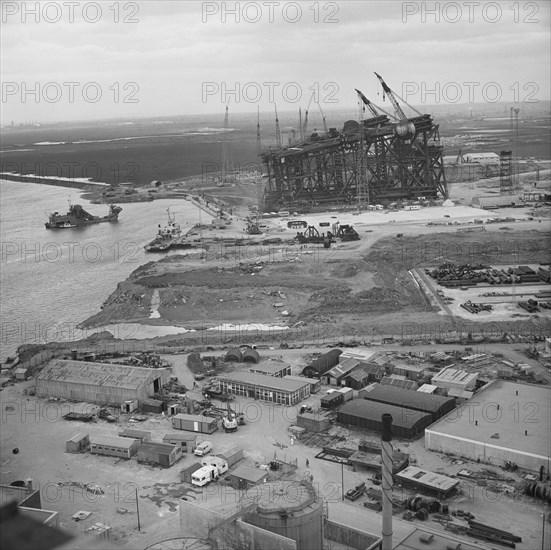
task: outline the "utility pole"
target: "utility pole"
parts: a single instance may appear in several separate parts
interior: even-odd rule
[[[139,509],[138,496],[138,491],[136,487],[135,491],[136,501],[137,512],[138,530],[139,531],[141,530],[140,521]]]
[[[261,142],[260,123],[259,106],[257,106],[257,156],[260,157],[261,155]]]
[[[344,503],[345,498],[344,485],[344,462],[341,462],[341,477],[342,495],[342,500]]]

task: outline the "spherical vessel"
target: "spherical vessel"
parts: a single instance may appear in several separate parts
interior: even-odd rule
[[[320,550],[323,546],[323,501],[318,496],[314,488],[310,483],[301,481],[278,481],[265,483],[251,489],[244,494],[242,503],[244,507],[254,502],[257,506],[254,510],[245,516],[246,521],[261,528],[286,537],[295,540],[297,544],[297,550]]]
[[[406,120],[401,120],[397,125],[395,130],[397,135],[402,138],[406,138],[413,137],[415,133],[415,127],[413,123]]]

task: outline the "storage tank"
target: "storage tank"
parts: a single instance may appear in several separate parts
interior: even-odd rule
[[[244,508],[254,502],[256,505],[256,509],[245,515],[245,520],[251,524],[294,540],[297,545],[297,550],[318,550],[323,548],[323,500],[317,494],[312,484],[304,481],[276,481],[265,483],[252,488],[243,495],[242,504]]]

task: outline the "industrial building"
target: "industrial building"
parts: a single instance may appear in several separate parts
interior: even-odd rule
[[[409,466],[395,475],[396,481],[405,487],[409,487],[415,490],[434,495],[441,498],[447,498],[455,492],[459,484],[459,480],[442,475],[427,471],[415,466]]]
[[[431,415],[418,411],[362,399],[356,399],[343,405],[337,412],[337,420],[343,424],[352,425],[375,431],[380,432],[382,424],[381,418],[383,413],[388,413],[392,415],[393,419],[393,433],[396,437],[409,439],[423,433],[424,429],[432,423]]]
[[[184,430],[194,432],[210,434],[218,429],[218,418],[199,415],[194,415],[181,413],[172,417],[172,425],[174,429]]]
[[[231,484],[239,489],[246,489],[262,481],[267,478],[267,471],[262,469],[245,466],[238,466],[233,472],[229,472],[229,476]]]
[[[522,201],[513,195],[509,196],[497,195],[496,196],[480,197],[473,197],[471,203],[472,207],[481,209],[490,210],[501,208],[510,207],[514,207],[517,205],[523,205]]]
[[[388,404],[406,409],[429,413],[433,422],[437,420],[455,408],[455,399],[433,394],[429,394],[412,390],[394,387],[389,385],[373,384],[362,391],[362,398],[371,401]]]
[[[485,163],[492,163],[499,164],[500,160],[500,156],[496,153],[492,152],[480,152],[478,153],[467,153],[462,156],[462,161],[466,163],[472,162]]]
[[[218,456],[224,459],[227,463],[229,468],[230,468],[238,462],[244,458],[243,450],[240,446],[234,445],[228,449],[217,453],[217,457]]]
[[[539,473],[541,467],[548,475],[551,452],[550,426],[551,400],[551,390],[547,387],[539,385],[518,384],[497,379],[483,388],[470,400],[465,402],[425,431],[425,447],[430,450],[446,453],[502,467],[508,462],[516,463],[519,468]]]
[[[418,389],[419,385],[416,381],[408,379],[407,377],[402,375],[393,374],[391,375],[381,377],[380,385],[391,386],[399,388],[414,390]]]
[[[277,377],[282,378],[286,376],[291,374],[291,366],[284,366],[278,363],[269,363],[261,365],[249,368],[249,372],[254,373],[263,374]]]
[[[198,435],[192,433],[178,432],[173,433],[167,433],[163,438],[163,443],[180,446],[182,453],[193,453],[198,443]]]
[[[45,366],[36,379],[36,395],[41,396],[55,397],[75,401],[83,401],[92,403],[111,404],[119,405],[128,400],[136,400],[140,403],[160,390],[170,379],[170,369],[157,369],[71,360],[53,359]]]
[[[269,375],[246,372],[233,372],[235,373],[225,374],[220,377],[220,385],[222,392],[243,396],[259,400],[272,402],[284,405],[294,405],[306,398],[310,395],[310,384],[306,381],[302,382],[285,378],[279,378]]]
[[[367,364],[362,364],[359,369],[354,371],[345,377],[344,381],[346,385],[356,390],[360,390],[368,384],[374,382],[380,382],[387,370],[385,366],[374,363],[369,363]]]
[[[312,378],[313,377],[320,377],[340,362],[339,361],[339,357],[344,351],[335,348],[317,358],[311,363],[303,369],[302,374],[306,377]]]
[[[323,375],[322,379],[322,383],[334,386],[340,386],[348,375],[360,368],[361,364],[359,360],[354,358],[347,358],[345,359],[339,358],[339,364],[338,364]]]
[[[404,376],[408,379],[418,381],[422,380],[426,376],[429,368],[425,365],[395,365],[393,368],[393,374]]]
[[[302,376],[286,375],[285,378],[291,380],[309,383],[310,385],[310,394],[314,394],[319,392],[321,388],[321,380],[317,379],[304,377]]]
[[[453,389],[460,391],[470,391],[475,390],[478,378],[478,373],[470,373],[466,371],[449,367],[447,367],[442,369],[439,373],[432,377],[431,383],[437,387],[449,390]]]
[[[123,458],[130,459],[133,455],[137,453],[140,444],[139,440],[114,436],[90,436],[90,452],[94,454],[98,454]]]
[[[182,457],[182,451],[180,445],[172,445],[164,443],[154,442],[148,442],[141,445],[138,450],[138,455],[137,459],[139,463],[159,465],[163,467],[170,467]]]

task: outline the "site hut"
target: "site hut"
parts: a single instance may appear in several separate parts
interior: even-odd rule
[[[428,370],[428,366],[418,365],[394,365],[393,370],[393,374],[401,375],[411,380],[419,381],[425,378],[427,374]]]
[[[405,389],[395,387],[386,385],[374,384],[363,392],[362,397],[366,400],[372,401],[395,406],[410,410],[418,411],[430,414],[432,422],[437,420],[455,408],[455,400],[452,398]],[[408,414],[404,411],[401,415]]]
[[[361,367],[361,368],[351,373],[345,377],[344,381],[347,386],[355,390],[359,390],[363,388],[369,384],[369,383],[374,381],[372,376],[365,367]],[[384,373],[384,368],[377,365],[376,364],[375,368],[382,368]]]
[[[317,379],[304,377],[302,376],[287,375],[283,378],[287,379],[292,380],[309,383],[310,385],[310,394],[314,394],[319,392],[321,388],[321,380]]]
[[[445,453],[496,466],[503,466],[508,462],[515,463],[519,468],[539,474],[541,466],[550,475],[551,442],[550,437],[551,391],[548,387],[497,380],[490,383],[476,393],[476,406],[467,401],[432,425],[425,433],[425,447],[429,450]]]
[[[284,405],[294,405],[310,396],[310,383],[304,382],[260,374],[242,371],[224,375],[220,377],[220,387],[223,392]]]
[[[312,378],[319,378],[333,367],[339,363],[339,357],[343,352],[339,349],[333,349],[328,352],[320,356],[303,369],[302,373],[305,377]]]
[[[352,358],[347,358],[331,369],[322,377],[322,382],[328,385],[337,386],[343,385],[346,377],[353,372],[359,369],[361,365],[360,360]]]
[[[343,424],[356,426],[377,432],[380,432],[382,428],[381,418],[383,413],[388,413],[392,415],[393,419],[393,432],[396,437],[401,438],[410,439],[422,434],[424,429],[432,423],[431,415],[421,412],[367,400],[361,399],[356,399],[343,405],[337,412],[337,421]]]
[[[138,455],[137,459],[139,463],[159,465],[163,467],[170,467],[182,457],[181,447],[178,445],[173,445],[157,442],[148,442],[141,445],[138,450]]]
[[[74,453],[78,453],[84,451],[89,447],[90,443],[89,435],[84,433],[80,433],[75,435],[66,441],[66,452]]]
[[[471,204],[472,207],[487,210],[493,210],[501,208],[507,208],[514,207],[518,205],[523,205],[521,200],[512,196],[501,196],[497,196],[479,197],[473,197]]]
[[[140,430],[134,429],[129,429],[127,428],[118,433],[119,437],[123,437],[135,439],[139,440],[142,445],[145,442],[151,441],[151,432],[147,431]]]
[[[136,454],[140,445],[140,441],[136,439],[112,436],[99,436],[90,436],[90,452],[93,454],[99,454],[103,455],[129,459],[135,454]]]
[[[471,162],[482,163],[494,163],[499,164],[500,158],[498,154],[493,152],[480,152],[478,153],[467,153],[462,156],[462,162],[467,163]]]
[[[166,433],[163,438],[163,443],[180,446],[182,453],[193,453],[198,443],[198,435],[192,433],[180,432]]]
[[[230,482],[232,486],[238,489],[246,489],[267,479],[268,472],[264,470],[241,465],[229,474]]]
[[[92,403],[111,404],[121,405],[128,400],[137,400],[142,403],[162,388],[170,380],[170,369],[155,369],[81,361],[54,359],[47,364],[37,377],[36,382],[36,395],[41,396],[54,397],[77,401],[83,401]]]
[[[147,399],[142,402],[140,410],[145,413],[149,412],[158,414],[162,413],[162,412],[166,404],[162,401],[154,399]]]
[[[216,455],[223,459],[227,462],[229,469],[244,458],[243,452],[243,448],[235,445],[224,451],[220,452]]]
[[[194,415],[181,413],[172,417],[172,425],[174,429],[189,431],[193,432],[210,434],[217,430],[218,428],[219,419],[217,418],[200,415]]]
[[[395,475],[395,480],[405,488],[412,488],[417,491],[436,496],[436,497],[447,499],[456,491],[459,484],[459,480],[425,470],[415,466],[409,466]]]
[[[460,391],[472,391],[476,388],[478,377],[478,373],[470,373],[466,371],[450,367],[446,367],[432,377],[431,384],[443,389],[450,390],[452,389]]]
[[[291,374],[291,366],[283,366],[277,363],[267,364],[260,365],[253,367],[249,368],[249,372],[263,374],[276,377],[282,378],[286,376]]]

